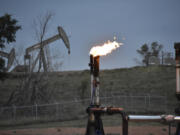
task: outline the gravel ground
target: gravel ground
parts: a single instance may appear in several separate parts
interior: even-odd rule
[[[61,127],[58,127],[54,128],[48,128],[30,129],[26,129],[8,130],[0,130],[0,135],[84,135],[85,133],[85,128],[79,128]],[[168,127],[169,126],[130,126],[129,129],[129,135],[168,135],[169,132]],[[121,127],[106,127],[104,128],[106,135],[122,135],[121,132]],[[173,126],[171,129],[171,134],[173,134],[175,133],[175,129]]]

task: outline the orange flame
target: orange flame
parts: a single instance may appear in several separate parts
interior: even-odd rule
[[[122,45],[124,44],[120,43],[119,43],[115,41],[111,42],[112,41],[109,41],[107,42],[102,45],[93,47],[92,49],[91,47],[90,54],[91,55],[95,56],[94,57],[98,56],[102,56],[106,55],[110,53],[114,50],[121,46]]]

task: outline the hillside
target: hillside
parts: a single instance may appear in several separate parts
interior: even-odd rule
[[[0,96],[1,94],[0,102],[1,106],[6,105],[8,99],[13,91],[18,91],[21,93],[19,94],[26,93],[22,96],[24,97],[24,101],[22,105],[15,104],[16,106],[15,108],[13,104],[9,105],[11,107],[3,108],[1,110],[1,121],[0,125],[11,125],[13,120],[15,125],[18,124],[25,124],[37,122],[60,121],[77,120],[81,120],[85,124],[86,122],[84,118],[87,117],[86,111],[85,111],[89,104],[89,100],[83,100],[85,99],[89,99],[90,95],[90,75],[88,70],[78,71],[58,72],[48,73],[48,78],[47,76],[45,82],[41,78],[38,83],[35,80],[35,84],[41,86],[40,89],[43,90],[45,96],[48,101],[44,100],[40,100],[34,104],[26,104],[26,101],[33,92],[28,89],[24,89],[23,91],[19,91],[20,85],[27,75],[18,73],[8,74],[8,78],[2,82],[0,82]],[[159,114],[173,114],[177,103],[175,96],[175,67],[162,67],[139,67],[127,68],[108,70],[104,70],[100,71],[100,92],[101,102],[102,106],[110,106],[123,107],[128,114]],[[108,117],[103,117],[103,121],[111,125],[119,125],[118,116]],[[40,77],[36,73],[32,75],[33,79]],[[33,90],[38,91],[37,88]]]
[[[146,94],[155,95],[168,96],[169,101],[170,100],[174,99],[175,91],[175,67],[165,67],[139,67],[127,68],[108,70],[104,70],[100,71],[100,96],[108,96],[114,93],[120,95],[148,95]],[[53,93],[53,102],[62,102],[66,100],[70,101],[75,99],[79,99],[88,98],[90,94],[90,75],[88,69],[83,71],[79,71],[59,72],[48,73],[48,83],[46,86],[47,89]],[[5,103],[13,90],[17,89],[19,84],[22,80],[22,74],[18,73],[12,73],[14,74],[9,74],[7,79],[0,83],[0,96],[1,94],[0,103],[1,105]],[[21,79],[19,79],[20,77],[21,75]]]

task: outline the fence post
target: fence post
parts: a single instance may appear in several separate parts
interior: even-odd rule
[[[148,111],[150,107],[150,95],[148,93],[148,98],[149,96],[148,101]]]
[[[36,113],[35,118],[37,121],[38,114],[37,110],[38,112],[37,108],[37,104],[35,104],[35,111]]]
[[[130,111],[133,111],[132,107],[132,103],[133,97],[130,93]]]
[[[167,107],[167,95],[165,98],[165,113],[169,113]]]
[[[14,122],[16,119],[16,107],[17,106],[13,105],[13,116]]]
[[[60,119],[63,120],[64,107],[64,105],[62,103],[60,107],[61,108],[60,111]]]
[[[145,96],[145,108],[144,109],[146,113],[147,110],[147,96]]]
[[[129,109],[127,97],[127,94],[125,97],[126,104],[125,102],[125,106],[128,111]]]
[[[105,102],[106,106],[108,103],[108,98],[107,100],[108,95],[107,97],[107,92],[106,90],[105,98]]]
[[[58,119],[59,113],[59,109],[57,101],[55,104],[56,106],[56,119]]]

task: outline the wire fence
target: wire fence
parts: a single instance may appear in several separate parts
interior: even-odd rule
[[[68,120],[83,119],[81,118],[87,117],[86,110],[90,102],[90,99],[88,98],[89,99],[71,101],[67,102],[59,103],[48,104],[38,105],[37,104],[30,106],[17,106],[1,107],[0,110],[0,123],[1,125],[5,124],[6,125],[14,123],[18,124],[19,123],[25,123],[39,121],[63,121]],[[167,100],[165,96],[153,96],[148,95],[144,96],[120,96],[102,97],[100,98],[101,104],[102,102],[101,106],[109,106],[120,107],[124,108],[126,112],[137,113],[168,113],[172,111],[168,106]]]

